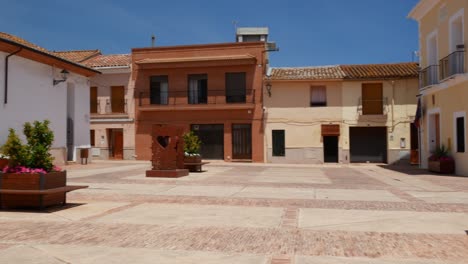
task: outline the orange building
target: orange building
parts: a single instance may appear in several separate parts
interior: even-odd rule
[[[259,41],[216,44],[139,48],[132,49],[132,80],[135,85],[135,148],[136,158],[140,160],[151,160],[151,127],[155,124],[183,125],[187,131],[192,130],[201,138],[202,144],[201,153],[204,159],[221,159],[227,161],[243,161],[264,162],[264,136],[262,98],[263,77],[267,67],[267,44],[259,37]]]

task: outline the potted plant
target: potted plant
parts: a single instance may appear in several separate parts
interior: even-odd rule
[[[455,162],[453,158],[454,157],[449,156],[449,152],[447,148],[443,145],[441,146],[436,148],[436,149],[430,157],[429,156],[428,162],[428,166],[430,171],[440,173],[447,174],[451,174],[455,172]]]
[[[6,142],[2,149],[3,154],[9,156],[9,162],[8,166],[4,167],[0,174],[1,190],[27,190],[34,194],[34,190],[44,190],[57,188],[66,186],[66,172],[53,165],[53,158],[50,153],[50,149],[55,136],[49,127],[50,122],[46,120],[43,122],[36,121],[32,124],[28,122],[24,124],[23,131],[28,144],[23,144],[14,129],[10,129],[8,137]],[[0,207],[43,207],[65,203],[65,193],[19,195],[17,194],[2,194],[0,198]]]
[[[193,131],[189,131],[191,132],[186,133],[183,135],[184,141],[184,163],[201,163],[202,158],[200,154],[199,153],[201,145],[201,142],[197,135],[195,135]]]
[[[8,166],[9,162],[9,157],[7,155],[3,154],[0,151],[0,171],[3,170],[4,167]]]

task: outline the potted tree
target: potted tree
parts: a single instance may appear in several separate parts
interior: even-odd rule
[[[200,139],[195,135],[193,131],[189,131],[191,132],[186,133],[183,135],[184,141],[184,163],[201,163],[202,158],[199,152],[200,151],[201,143]]]
[[[28,122],[24,124],[24,134],[28,144],[23,144],[14,129],[10,129],[8,137],[6,142],[2,149],[3,154],[9,156],[9,162],[8,166],[4,167],[0,174],[1,190],[17,190],[24,193],[27,190],[34,194],[23,195],[15,194],[11,194],[11,192],[2,193],[0,200],[0,207],[43,207],[65,203],[65,193],[61,192],[46,194],[41,194],[33,191],[52,189],[66,186],[66,172],[53,165],[53,158],[49,152],[55,136],[49,127],[49,120],[42,122],[36,121],[32,124]]]
[[[8,166],[9,162],[9,157],[7,155],[3,154],[2,153],[0,148],[0,171],[3,170],[4,167]]]
[[[436,149],[428,159],[428,163],[429,171],[445,174],[451,174],[455,172],[455,162],[453,158],[454,157],[449,156],[449,152],[447,148],[443,145],[441,146],[436,148]]]

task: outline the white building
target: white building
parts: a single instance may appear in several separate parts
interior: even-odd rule
[[[66,59],[47,50],[15,36],[0,32],[0,145],[4,144],[7,138],[9,127],[17,130],[18,134],[22,135],[22,129],[25,122],[41,121],[46,119],[50,120],[55,136],[52,154],[54,155],[56,164],[63,164],[66,160],[75,161],[79,158],[78,151],[82,148],[90,148],[90,110],[89,99],[90,83],[88,78],[95,75],[99,72],[83,65]]]

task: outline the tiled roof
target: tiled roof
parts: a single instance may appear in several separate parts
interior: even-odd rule
[[[54,51],[53,53],[59,56],[68,60],[80,63],[95,56],[99,55],[102,53],[100,51],[96,49],[97,50],[82,50],[62,51]]]
[[[272,68],[271,73],[271,79],[276,80],[303,80],[338,79],[343,79],[345,76],[343,72],[337,64],[333,66],[328,66],[306,67],[276,68]]]
[[[352,65],[340,65],[341,69],[345,72],[346,79],[364,79],[387,78],[413,78],[418,76],[418,63],[395,63],[393,64],[374,64]]]
[[[351,65],[322,66],[312,67],[275,68],[271,69],[270,79],[275,80],[321,80],[344,79],[354,80],[359,79],[376,79],[399,78],[418,78],[418,63],[391,63],[389,64],[373,64]]]
[[[64,61],[64,62],[72,64],[79,67],[85,68],[88,70],[94,71],[95,70],[91,69],[84,65],[79,63],[79,62],[72,60],[69,58],[60,55],[55,52],[50,51],[44,48],[30,42],[24,39],[4,32],[0,32],[0,40],[2,39],[6,41],[12,42],[18,45],[29,48],[30,49],[40,53],[45,54],[48,56]]]
[[[131,58],[130,54],[113,54],[109,55],[100,55],[93,57],[88,60],[85,61],[84,64],[90,67],[96,68],[103,67],[110,67],[129,66],[131,63]]]

